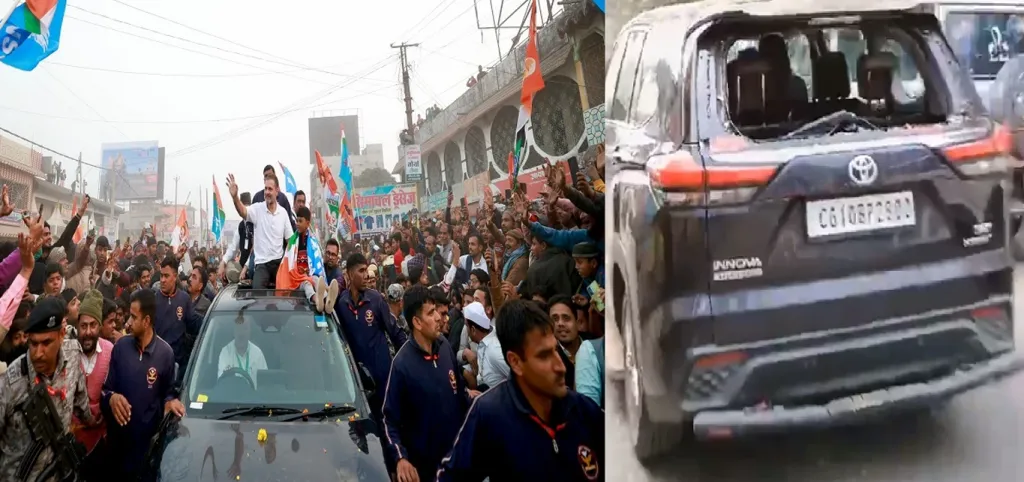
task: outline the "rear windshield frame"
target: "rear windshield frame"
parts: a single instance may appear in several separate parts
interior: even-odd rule
[[[733,124],[728,111],[728,87],[725,73],[727,51],[722,44],[723,37],[718,33],[725,24],[732,31],[749,31],[751,36],[767,29],[778,31],[806,28],[813,17],[802,16],[771,19],[743,18],[717,20],[698,40],[693,81],[699,86],[697,93],[709,87],[716,95],[699,95],[691,97],[697,117],[697,138],[704,141],[724,136],[733,137],[738,135],[746,138]],[[967,71],[960,67],[952,50],[946,42],[934,16],[930,14],[896,13],[883,13],[876,15],[861,15],[860,23],[867,21],[885,21],[897,28],[921,33],[916,38],[921,52],[926,58],[927,64],[918,66],[919,70],[934,70],[926,75],[940,79],[947,108],[951,115],[979,116],[986,113]],[[770,139],[756,142],[763,143],[800,142],[799,138],[792,140]],[[831,25],[820,23],[812,26],[824,29],[844,26],[842,22]]]

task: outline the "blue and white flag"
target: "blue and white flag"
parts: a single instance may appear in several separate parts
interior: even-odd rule
[[[280,161],[279,164],[282,169],[284,175],[285,183],[284,189],[292,198],[294,201],[294,197],[298,190],[296,182],[290,171]]]
[[[30,0],[16,7],[0,29],[0,62],[23,71],[32,71],[45,59],[57,51],[59,47],[66,4],[66,0]]]

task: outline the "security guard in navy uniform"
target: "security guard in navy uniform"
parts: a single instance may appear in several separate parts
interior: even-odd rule
[[[488,477],[491,482],[518,481],[604,481],[604,412],[595,402],[569,389],[565,383],[566,368],[558,354],[558,343],[553,333],[554,327],[547,314],[531,301],[512,300],[503,305],[495,321],[498,338],[513,376],[475,398],[449,455],[443,459],[437,477],[438,482],[460,481],[478,482]]]
[[[60,418],[66,428],[70,428],[72,413],[87,426],[95,426],[97,422],[89,409],[85,378],[80,359],[81,349],[78,340],[65,338],[66,330],[63,323],[66,312],[65,304],[60,297],[43,297],[29,314],[29,321],[25,332],[28,336],[28,352],[15,359],[4,374],[0,376],[0,481],[23,480],[15,475],[19,470],[27,471],[27,480],[34,480],[51,464],[54,455],[50,447],[44,447],[34,462],[24,459],[34,441],[24,418],[17,408],[27,398],[32,387],[40,383],[46,383]]]

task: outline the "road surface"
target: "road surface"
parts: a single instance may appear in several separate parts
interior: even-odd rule
[[[606,480],[628,482],[684,481],[689,482],[744,482],[748,481],[823,482],[883,481],[904,482],[960,482],[964,481],[1013,482],[1024,480],[1024,372],[1015,376],[957,397],[943,410],[933,414],[892,420],[873,425],[814,433],[789,434],[750,442],[695,446],[691,444],[645,468],[636,460],[629,443],[629,434],[622,415],[622,389],[615,383],[609,383],[606,437]],[[1024,269],[1019,268],[1015,276],[1016,293],[1024,295]],[[1017,325],[1017,347],[1024,347],[1024,322]],[[1024,301],[1015,306],[1016,320],[1024,320]]]

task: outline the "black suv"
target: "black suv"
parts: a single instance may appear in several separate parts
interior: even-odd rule
[[[698,439],[739,437],[760,432],[857,422],[884,412],[930,408],[950,397],[1021,369],[1013,347],[1013,274],[1008,227],[1011,171],[1015,165],[1010,128],[993,120],[950,49],[934,16],[910,2],[785,1],[713,1],[661,7],[636,16],[619,34],[608,64],[609,108],[607,130],[614,204],[609,254],[613,274],[613,313],[626,349],[626,412],[638,457],[644,460],[672,448],[690,430]]]
[[[221,291],[211,304],[189,362],[180,395],[188,413],[184,419],[166,418],[162,424],[149,453],[150,470],[164,480],[196,480],[217,477],[217,470],[227,469],[228,479],[257,481],[284,480],[357,480],[373,482],[390,482],[376,425],[370,418],[368,394],[377,388],[367,370],[355,362],[334,313],[316,316],[307,299],[299,291],[248,290],[230,286]]]

